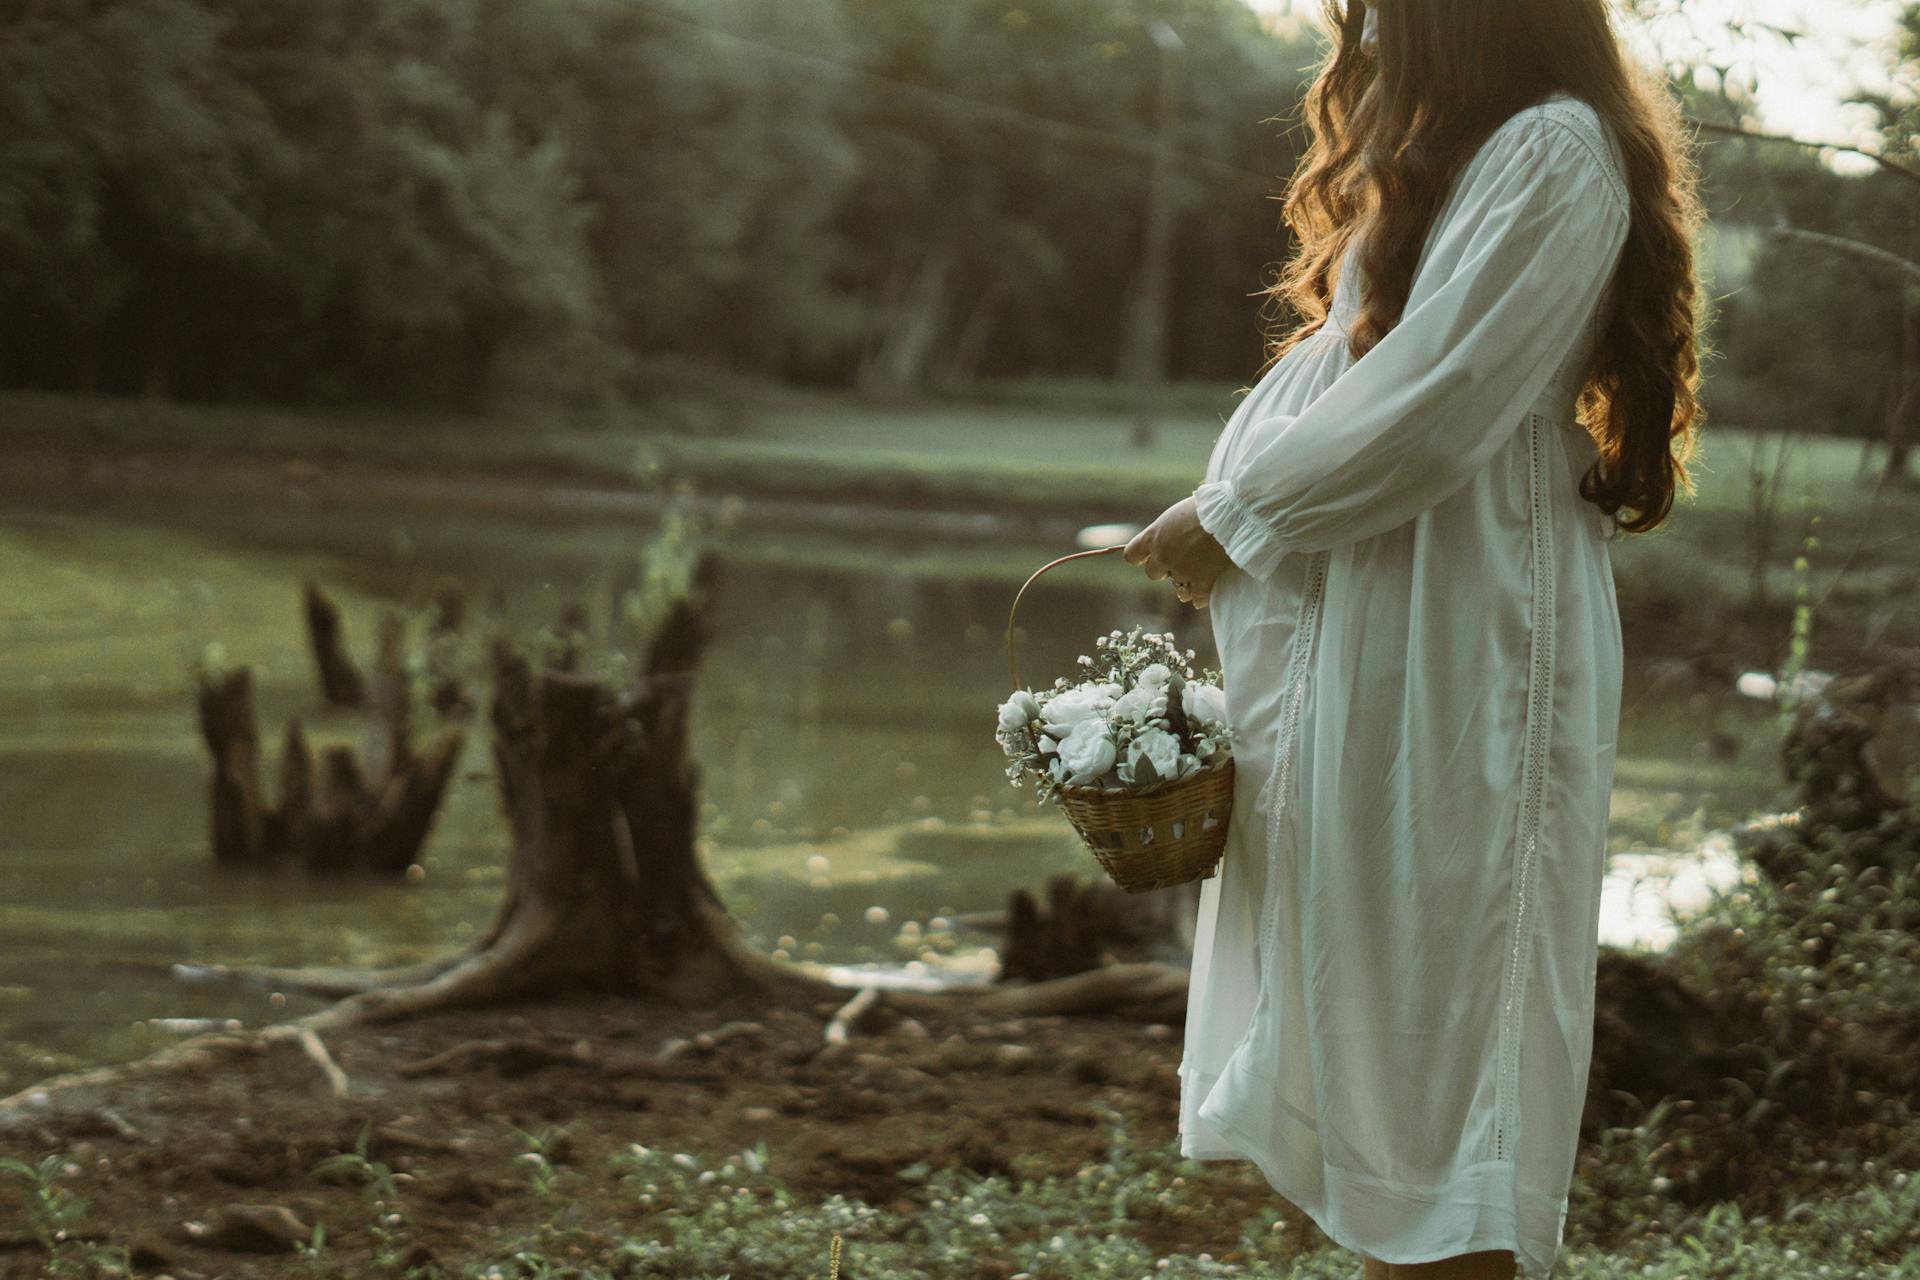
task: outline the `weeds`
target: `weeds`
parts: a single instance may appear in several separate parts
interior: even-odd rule
[[[111,1266],[125,1272],[129,1265],[125,1248],[88,1241],[80,1238],[80,1227],[87,1214],[87,1201],[58,1183],[59,1176],[73,1169],[63,1154],[54,1152],[35,1165],[11,1158],[0,1158],[0,1174],[11,1176],[22,1183],[28,1231],[48,1256],[44,1276],[95,1276]]]
[[[369,1124],[360,1131],[354,1151],[335,1154],[317,1163],[311,1172],[319,1176],[345,1174],[362,1183],[370,1217],[370,1231],[375,1243],[373,1265],[386,1270],[399,1270],[406,1242],[407,1224],[400,1198],[400,1180],[408,1176],[396,1172],[384,1163],[371,1159],[368,1154]],[[410,1267],[405,1270],[409,1280],[423,1280],[439,1274],[437,1268]],[[316,1227],[317,1243],[307,1255],[311,1261],[325,1241]]]

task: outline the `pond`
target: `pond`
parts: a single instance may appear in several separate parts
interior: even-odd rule
[[[173,964],[387,965],[454,950],[488,924],[500,898],[507,840],[490,779],[484,724],[477,720],[414,883],[221,873],[207,849],[207,759],[193,719],[192,664],[216,644],[227,662],[253,666],[269,778],[287,718],[297,715],[316,741],[358,739],[354,715],[320,710],[299,611],[301,581],[314,578],[342,604],[350,646],[366,663],[382,607],[405,610],[417,639],[427,599],[446,574],[460,578],[483,621],[494,616],[527,637],[576,599],[604,619],[652,534],[644,527],[406,514],[372,518],[289,508],[261,514],[208,503],[200,510],[12,511],[0,525],[0,1023],[0,1094],[61,1070],[138,1055],[201,1026],[271,1021],[315,1006],[232,985],[180,982]],[[995,935],[968,931],[953,916],[1001,908],[1012,887],[1039,888],[1054,871],[1099,874],[1060,816],[1008,785],[991,718],[1007,688],[1006,609],[1025,574],[1071,547],[977,550],[736,534],[728,539],[711,646],[695,693],[694,753],[703,770],[703,853],[708,871],[755,946],[807,959],[984,980],[993,972]],[[1728,874],[1730,855],[1700,861],[1695,852],[1709,830],[1777,803],[1770,708],[1723,691],[1682,695],[1633,673],[1614,806],[1615,845],[1637,875],[1670,849],[1690,874]],[[1035,685],[1067,671],[1096,633],[1138,624],[1176,632],[1203,665],[1215,662],[1207,622],[1116,561],[1093,559],[1049,573],[1021,603],[1021,675]],[[1659,945],[1661,891],[1636,898],[1619,876],[1609,887],[1607,941]]]

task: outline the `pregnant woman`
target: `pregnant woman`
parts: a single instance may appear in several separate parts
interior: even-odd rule
[[[1679,116],[1662,83],[1628,64],[1600,0],[1329,0],[1327,19],[1337,36],[1306,100],[1313,138],[1284,206],[1300,248],[1273,292],[1303,318],[1224,428],[1200,486],[1127,544],[1126,558],[1210,616],[1239,742],[1229,843],[1216,876],[1201,885],[1181,1075],[1180,1152],[1190,1158],[1252,1160],[1276,1190],[1363,1259],[1367,1280],[1548,1276],[1560,1246],[1591,1053],[1598,915],[1619,712],[1622,648],[1607,539],[1661,524],[1686,476],[1698,418],[1692,237],[1701,216]]]

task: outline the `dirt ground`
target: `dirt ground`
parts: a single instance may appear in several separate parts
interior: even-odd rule
[[[633,1143],[719,1159],[765,1142],[771,1171],[809,1203],[837,1193],[910,1214],[926,1186],[894,1175],[914,1162],[1015,1176],[1068,1175],[1106,1154],[1105,1107],[1121,1113],[1136,1144],[1177,1144],[1179,1028],[1108,1018],[982,1019],[959,1008],[910,1019],[885,1008],[842,1046],[819,1053],[834,1001],[795,1011],[745,1005],[684,1012],[634,1000],[598,998],[438,1014],[399,1024],[327,1032],[324,1043],[348,1080],[348,1097],[336,1096],[318,1063],[293,1042],[220,1055],[213,1067],[58,1089],[0,1119],[0,1154],[32,1162],[59,1151],[76,1167],[61,1181],[90,1202],[81,1237],[132,1247],[136,1274],[233,1278],[303,1274],[298,1257],[216,1245],[195,1233],[232,1204],[286,1208],[306,1227],[325,1222],[328,1258],[340,1274],[370,1274],[375,1243],[360,1181],[312,1171],[325,1157],[351,1149],[369,1123],[368,1155],[413,1179],[402,1191],[414,1264],[432,1259],[454,1275],[550,1218],[553,1208],[526,1175],[527,1135],[565,1128],[548,1155],[570,1173],[564,1196],[612,1240],[647,1235],[645,1214],[609,1159]],[[1325,1243],[1315,1227],[1275,1195],[1250,1164],[1209,1164],[1218,1177],[1217,1217],[1147,1243],[1158,1252],[1231,1253],[1242,1222],[1265,1207],[1284,1210],[1289,1238],[1303,1248]],[[20,1179],[0,1179],[0,1277],[40,1275],[43,1255],[26,1230]],[[440,1070],[408,1071],[449,1048],[491,1041]]]

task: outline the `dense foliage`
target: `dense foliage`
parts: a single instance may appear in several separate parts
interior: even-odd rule
[[[1275,117],[1291,111],[1312,49],[1268,35],[1240,0],[614,0],[107,0],[0,5],[0,384],[240,400],[490,403],[509,396],[600,396],[687,360],[785,379],[912,384],[989,372],[1114,373],[1140,250],[1160,53],[1147,28],[1164,19],[1180,34],[1174,372],[1242,377],[1260,354],[1254,300],[1262,268],[1285,252],[1273,195],[1293,161]]]
[[[1912,704],[1912,674],[1891,667],[1871,676],[1835,683],[1837,694],[1804,705],[1782,749],[1783,765],[1802,802],[1790,816],[1748,824],[1738,843],[1757,874],[1722,895],[1686,928],[1658,964],[1689,995],[1691,1027],[1661,1051],[1686,1062],[1692,1083],[1588,1101],[1611,1121],[1588,1152],[1582,1175],[1605,1194],[1580,1225],[1585,1238],[1604,1243],[1658,1222],[1678,1224],[1729,1201],[1747,1214],[1796,1219],[1809,1203],[1920,1163],[1914,1101],[1920,1097],[1920,1066],[1912,1052],[1920,1024],[1920,807],[1881,786],[1867,747],[1887,717]]]

